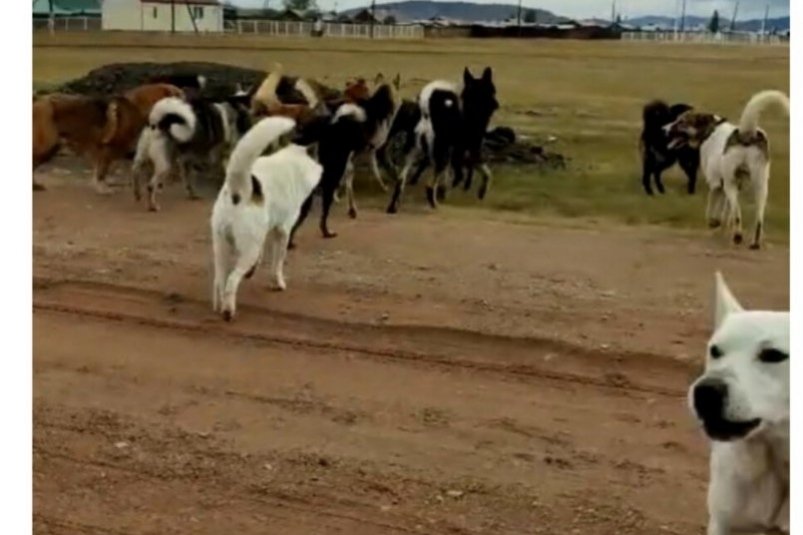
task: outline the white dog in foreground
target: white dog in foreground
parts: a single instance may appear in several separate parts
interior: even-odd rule
[[[284,290],[286,286],[283,274],[283,266],[291,230],[298,217],[302,203],[308,198],[319,182],[323,171],[322,167],[308,155],[303,147],[290,145],[265,158],[260,156],[269,146],[293,130],[296,121],[282,117],[268,117],[253,126],[239,142],[232,153],[228,163],[225,182],[214,204],[211,221],[214,267],[213,308],[228,321],[235,316],[237,289],[243,278],[250,278],[260,262],[267,237],[273,282],[276,289]]]
[[[770,106],[775,106],[789,113],[789,99],[783,92],[768,89],[755,94],[744,107],[738,126],[717,115],[690,110],[682,114],[676,121],[665,127],[670,140],[670,149],[686,145],[700,149],[701,169],[710,188],[707,211],[708,226],[719,227],[724,222],[727,228],[732,229],[734,242],[739,244],[743,241],[741,208],[739,202],[739,191],[744,184],[752,189],[756,204],[755,225],[750,247],[754,249],[760,248],[764,230],[764,219],[770,174],[770,157],[768,136],[758,125],[760,114]]]
[[[711,440],[710,477],[708,499],[709,520],[708,535],[728,535],[738,533],[789,533],[789,443],[790,439],[789,312],[744,311],[726,286],[721,274],[716,274],[715,331],[709,342],[705,372],[689,389],[689,404]]]

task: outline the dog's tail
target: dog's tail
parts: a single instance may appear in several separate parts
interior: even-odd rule
[[[271,71],[258,88],[252,98],[252,104],[258,106],[262,105],[265,109],[269,109],[273,106],[280,103],[277,93],[278,87],[281,81],[283,74],[283,68],[281,64],[276,63]]]
[[[295,84],[295,89],[304,96],[307,102],[310,109],[315,109],[319,104],[319,98],[317,94],[307,81],[303,78],[298,78]]]
[[[788,115],[789,111],[789,98],[785,93],[775,90],[766,90],[755,94],[750,100],[745,107],[740,120],[738,129],[741,136],[751,136],[755,134],[758,128],[758,121],[760,116],[765,109],[773,105],[777,106],[784,110]]]
[[[226,175],[226,182],[232,197],[233,204],[238,204],[241,199],[251,200],[252,195],[259,194],[259,183],[253,179],[251,170],[254,163],[268,147],[282,136],[288,134],[296,125],[295,121],[289,118],[276,116],[263,119],[251,128],[239,142],[232,153],[227,166]]]
[[[191,106],[183,100],[177,97],[169,97],[160,100],[155,104],[150,113],[149,120],[149,124],[153,129],[157,129],[177,142],[182,143],[189,141],[192,137],[194,133],[197,120],[196,116]]]

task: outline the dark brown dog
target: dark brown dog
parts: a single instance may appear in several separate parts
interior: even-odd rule
[[[133,89],[121,96],[99,98],[61,94],[51,94],[33,100],[33,138],[32,157],[33,169],[53,158],[59,151],[63,144],[76,154],[88,158],[93,167],[93,182],[98,193],[106,193],[110,191],[105,182],[105,178],[112,163],[127,156],[134,150],[138,137],[147,123],[148,114],[155,103],[167,96],[183,96],[183,92],[176,87],[165,84],[150,84]],[[33,188],[38,191],[45,188],[34,180]]]

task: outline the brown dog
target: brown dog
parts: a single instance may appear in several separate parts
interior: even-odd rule
[[[105,178],[112,163],[125,157],[133,151],[139,135],[147,123],[148,114],[155,103],[167,96],[183,96],[183,91],[167,84],[149,84],[134,89],[121,96],[102,98],[57,94],[46,95],[33,101],[33,169],[53,158],[58,152],[62,143],[77,154],[88,158],[94,167],[93,182],[98,193],[106,193],[110,191],[105,182]],[[45,188],[34,180],[33,188],[38,191]]]

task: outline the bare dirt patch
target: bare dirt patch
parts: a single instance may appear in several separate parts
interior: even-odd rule
[[[415,189],[399,217],[364,209],[357,221],[348,220],[341,205],[333,221],[341,236],[323,241],[312,224],[303,228],[288,264],[288,292],[270,292],[261,272],[243,286],[241,317],[226,325],[209,310],[209,201],[185,202],[179,186],[166,191],[163,213],[149,214],[124,190],[111,197],[97,197],[85,183],[53,174],[45,178],[51,190],[34,196],[34,520],[36,533],[277,533],[307,535],[313,533],[545,533],[622,534],[702,532],[707,459],[704,443],[687,414],[684,392],[698,366],[710,321],[709,299],[713,269],[722,269],[745,304],[777,308],[788,306],[788,250],[779,247],[758,253],[730,247],[703,232],[686,236],[655,229],[598,228],[572,229],[477,219],[447,206],[438,214],[427,213]]]

